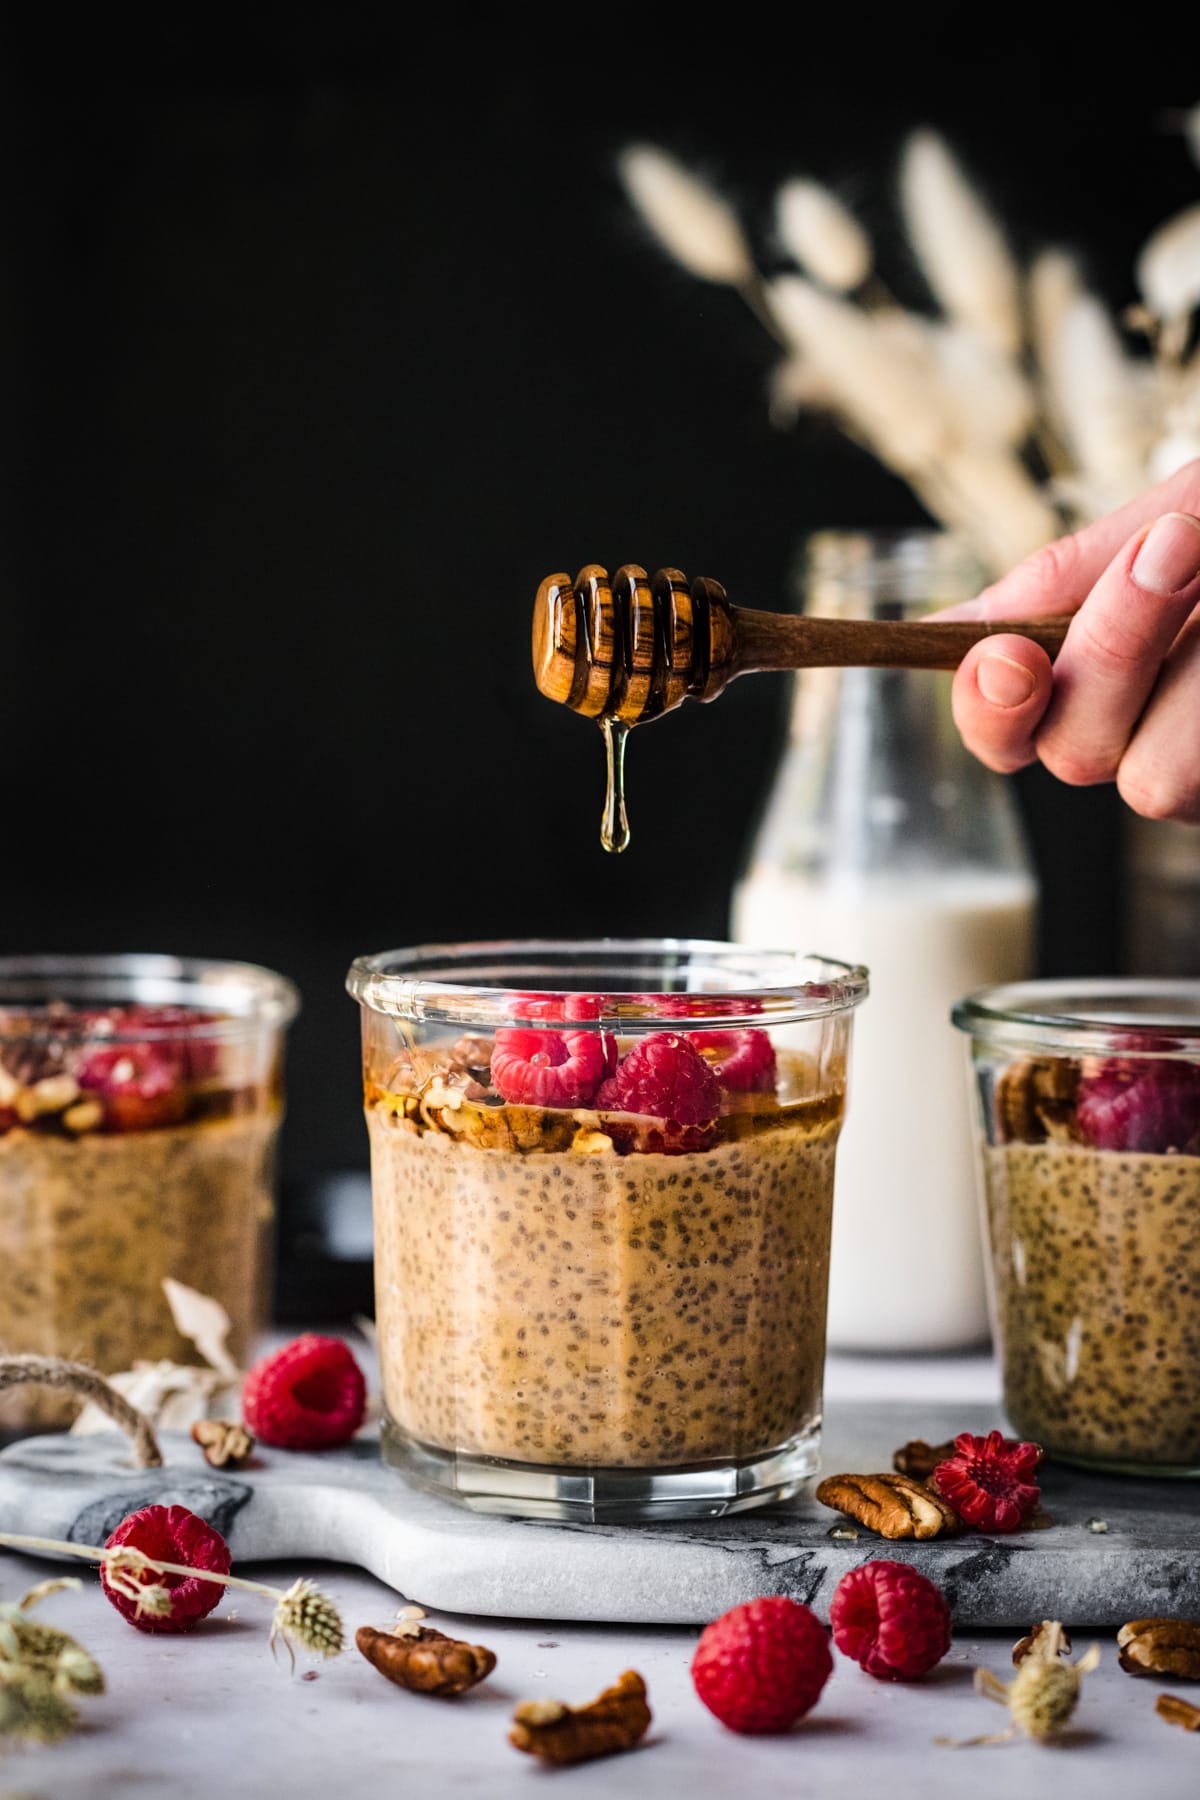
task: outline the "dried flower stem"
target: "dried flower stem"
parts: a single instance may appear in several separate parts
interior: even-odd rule
[[[248,1579],[195,1566],[151,1558],[129,1545],[96,1548],[38,1536],[0,1532],[0,1547],[73,1557],[103,1565],[114,1584],[133,1599],[149,1598],[148,1612],[156,1610],[156,1595],[165,1591],[137,1578],[141,1575],[172,1574],[204,1580],[257,1595],[277,1602],[270,1639],[280,1638],[291,1653],[291,1639],[323,1656],[338,1655],[343,1643],[343,1624],[332,1602],[311,1582],[301,1578],[286,1590]]]
[[[0,1391],[20,1385],[42,1385],[71,1391],[94,1403],[130,1437],[135,1460],[140,1467],[160,1467],[164,1460],[150,1421],[94,1369],[87,1365],[58,1358],[29,1355],[0,1356]]]

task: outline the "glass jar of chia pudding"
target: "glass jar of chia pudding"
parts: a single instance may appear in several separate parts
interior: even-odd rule
[[[867,993],[866,970],[821,959],[683,939],[432,946],[358,959],[346,984],[362,1008],[366,1115],[371,1147],[384,1457],[418,1483],[482,1511],[589,1520],[723,1514],[788,1496],[818,1468],[834,1156],[843,1118],[853,1009]]]
[[[1059,1460],[1138,1474],[1200,1476],[1200,982],[1125,980],[1031,982],[981,990],[957,1003],[952,1019],[971,1039],[981,1180],[990,1238],[994,1322],[1002,1361],[1006,1410],[1015,1429]]]
[[[195,1351],[175,1329],[161,1282],[169,1276],[219,1300],[231,1317],[230,1354],[240,1362],[266,1321],[270,1281],[276,1144],[281,1116],[283,1034],[297,1007],[297,994],[287,979],[254,965],[132,956],[0,957],[0,1350],[85,1360],[106,1374],[130,1368],[136,1360],[195,1360]],[[47,1389],[24,1387],[0,1395],[0,1431],[41,1429],[69,1424],[79,1402]]]

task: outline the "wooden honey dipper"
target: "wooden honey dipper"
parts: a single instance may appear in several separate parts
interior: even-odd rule
[[[623,564],[611,579],[602,566],[588,563],[573,581],[564,572],[547,577],[538,588],[533,616],[532,651],[536,684],[543,694],[588,717],[631,725],[648,721],[680,705],[684,699],[713,700],[733,678],[746,673],[844,666],[953,670],[976,643],[997,633],[1016,633],[1036,641],[1053,656],[1062,646],[1068,619],[968,621],[838,619],[758,611],[731,606],[720,583],[704,576],[689,580],[677,569],[665,567],[650,577],[640,565]]]

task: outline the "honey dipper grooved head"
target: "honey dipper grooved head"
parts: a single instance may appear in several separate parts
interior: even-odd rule
[[[573,582],[564,572],[547,577],[538,588],[533,617],[532,652],[535,681],[541,693],[589,717],[619,719],[629,724],[644,722],[678,706],[686,698],[710,699],[720,692],[732,672],[733,644],[732,616],[720,584],[701,577],[690,583],[678,568],[659,569],[651,579],[640,565],[623,564],[611,579],[603,566],[591,563],[581,569]]]

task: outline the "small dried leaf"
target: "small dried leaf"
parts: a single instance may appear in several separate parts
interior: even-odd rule
[[[218,1301],[170,1277],[165,1277],[161,1283],[176,1326],[181,1335],[189,1339],[209,1365],[231,1381],[240,1380],[240,1373],[226,1347],[231,1325],[228,1313]]]

